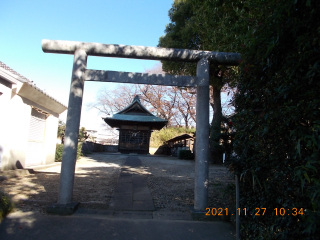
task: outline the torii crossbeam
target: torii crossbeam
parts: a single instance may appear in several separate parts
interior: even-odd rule
[[[209,143],[209,63],[224,65],[238,65],[241,58],[240,54],[236,53],[213,52],[192,50],[120,45],[53,40],[48,40],[44,39],[42,42],[42,48],[45,53],[73,54],[74,58],[68,109],[61,169],[58,201],[57,205],[62,206],[66,206],[66,210],[72,203],[72,198],[79,129],[82,103],[83,91],[85,81],[94,81],[126,83],[193,87],[197,87],[196,114],[196,128],[197,138],[196,145],[195,170],[194,211],[204,212],[208,202],[208,197]],[[127,58],[157,60],[177,61],[188,62],[197,62],[197,76],[181,76],[162,74],[132,73],[95,70],[91,70],[87,69],[87,56],[97,56]]]

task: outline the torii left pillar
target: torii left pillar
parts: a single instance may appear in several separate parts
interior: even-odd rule
[[[65,215],[72,214],[77,208],[79,204],[78,202],[72,202],[72,198],[74,181],[75,169],[78,141],[79,130],[83,95],[84,85],[84,75],[87,65],[87,55],[85,51],[81,49],[75,50],[74,57],[71,83],[67,116],[65,138],[63,150],[61,169],[58,200],[57,204],[48,205],[47,211],[50,213]]]

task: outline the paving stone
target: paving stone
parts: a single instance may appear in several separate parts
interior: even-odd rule
[[[132,184],[125,183],[125,184],[118,183],[116,188],[115,192],[126,193],[132,193]]]
[[[152,219],[153,217],[152,212],[143,212],[137,211],[139,212],[133,211],[115,211],[113,215],[114,218],[118,218],[135,219]]]
[[[147,183],[142,184],[139,185],[135,184],[131,185],[133,186],[133,190],[137,192],[147,191],[150,192],[149,188],[148,187]]]
[[[115,200],[110,204],[110,208],[108,209],[115,210],[132,210],[133,208],[133,204],[132,200]]]
[[[146,181],[146,177],[139,175],[134,175],[133,174],[132,179],[134,182],[137,182],[142,181],[140,182]]]
[[[119,178],[119,182],[122,182],[120,183],[125,182],[132,182],[132,178],[131,173],[130,175],[120,176]]]
[[[116,192],[114,196],[114,199],[119,199],[117,198],[126,199],[124,198],[128,199],[132,199],[133,195],[133,193],[126,193],[120,192]]]
[[[117,187],[128,188],[132,188],[133,184],[134,183],[128,182],[118,182],[117,185]]]
[[[192,219],[191,215],[187,212],[184,213],[180,212],[159,212],[155,211],[154,213],[153,211],[153,219],[162,220],[192,220]]]
[[[146,182],[142,183],[138,183],[140,184],[134,183],[132,185],[133,189],[139,190],[137,189],[143,189],[147,188],[148,190],[148,186]]]
[[[113,201],[116,203],[119,202],[127,202],[131,201],[132,203],[133,199],[132,194],[130,197],[120,196],[115,197]]]
[[[114,197],[110,205],[110,209],[119,210],[125,210],[148,211],[154,211],[155,209],[150,191],[148,187],[146,177],[139,175],[135,174],[133,169],[131,172],[130,168],[141,167],[141,160],[135,156],[131,156],[127,158],[124,166],[122,167],[115,193]]]
[[[133,198],[134,202],[135,200],[139,200],[152,201],[152,197],[150,192],[144,192],[142,193],[133,193]]]
[[[155,211],[155,209],[152,199],[151,201],[137,200],[138,201],[133,201],[133,210],[138,211]]]
[[[108,216],[109,217],[113,215],[114,211],[114,210],[97,209],[90,209],[82,208],[78,208],[78,210],[73,214],[74,216],[81,215],[81,216],[88,215],[92,215],[92,214]]]
[[[148,186],[144,186],[140,188],[138,187],[133,187],[132,191],[135,193],[148,193],[151,191],[146,187]]]

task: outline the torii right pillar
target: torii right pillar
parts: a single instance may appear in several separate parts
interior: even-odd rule
[[[194,202],[194,209],[191,209],[193,217],[197,219],[196,215],[203,216],[202,212],[203,213],[208,206],[208,196],[209,174],[209,107],[209,60],[206,58],[202,58],[197,65],[197,76],[198,80],[196,100],[196,142],[195,165],[195,179]]]

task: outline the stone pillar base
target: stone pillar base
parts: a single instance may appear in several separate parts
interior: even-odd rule
[[[71,215],[78,209],[79,203],[80,202],[71,202],[73,203],[66,204],[62,204],[54,203],[48,206],[46,210],[48,211],[46,212],[50,214],[61,215]]]

